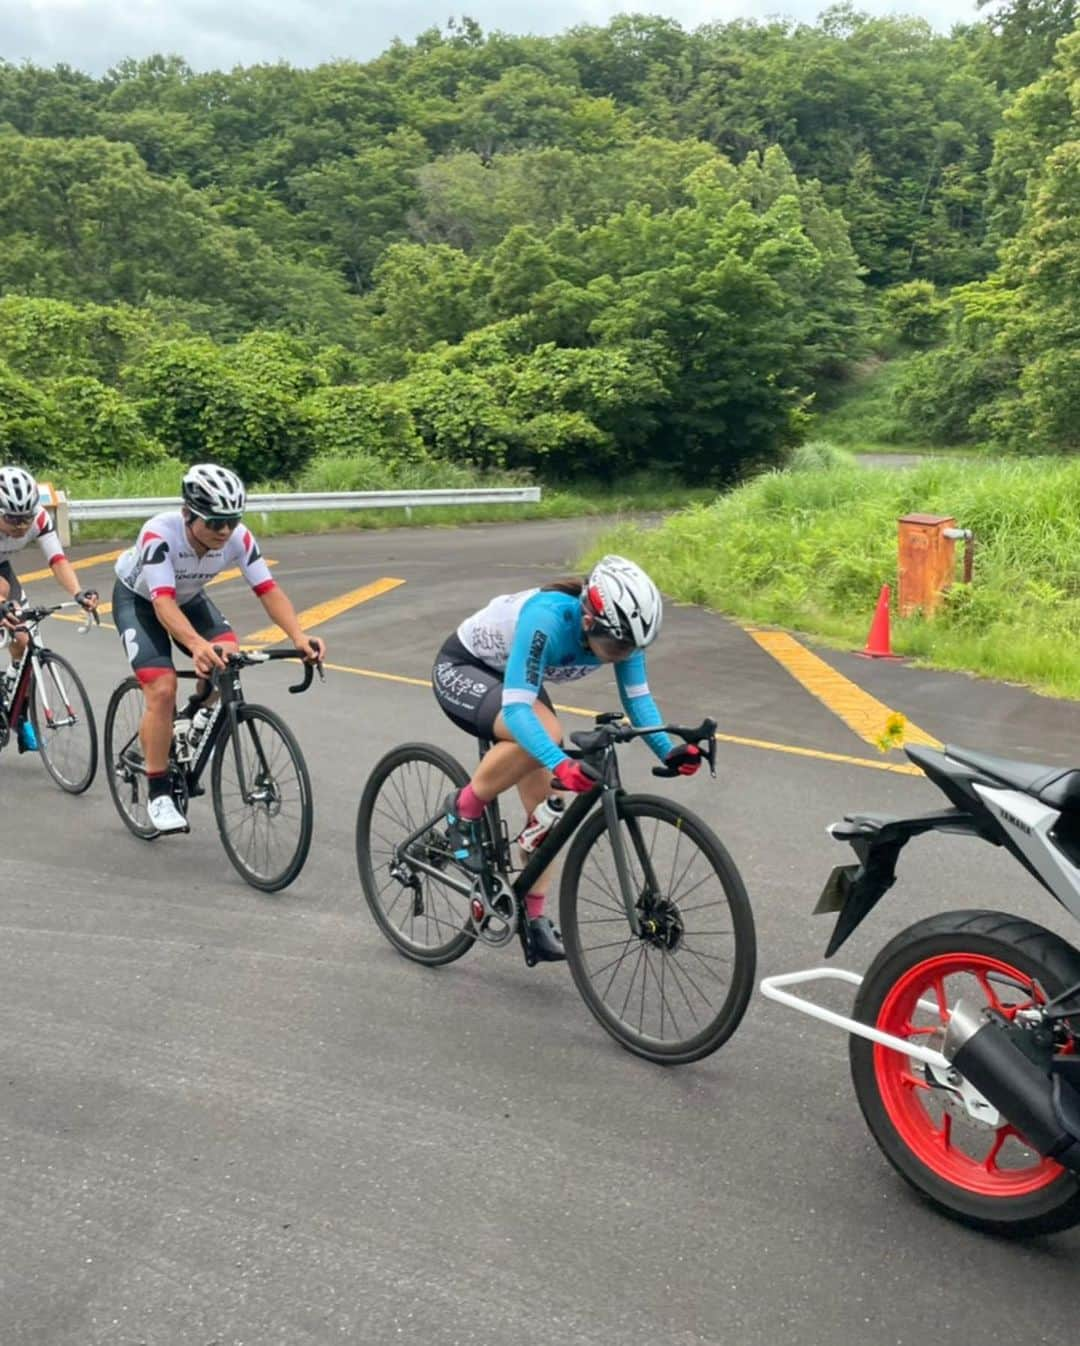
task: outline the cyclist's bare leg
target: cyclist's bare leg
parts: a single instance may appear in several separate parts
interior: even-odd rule
[[[501,712],[495,720],[496,742],[484,756],[473,775],[471,783],[474,791],[480,799],[489,802],[511,786],[517,785],[532,773],[538,778],[543,768],[539,768],[535,758],[519,745],[507,728]],[[533,708],[545,730],[556,743],[562,743],[562,731],[556,716],[541,703],[535,702]],[[550,781],[550,771],[545,776]]]
[[[177,688],[177,677],[174,670],[163,670],[160,675],[141,683],[145,704],[139,735],[144,757],[145,766],[148,773],[157,774],[167,771]]]
[[[516,785],[527,817],[551,792],[552,771],[542,766],[514,741],[500,712],[495,722],[496,742],[483,759],[473,777],[472,786],[479,798],[488,801],[512,785]],[[543,909],[543,902],[555,873],[555,866],[551,866],[533,883],[529,896],[530,916],[539,915]],[[561,745],[563,736],[557,716],[538,701],[533,708],[551,738]]]

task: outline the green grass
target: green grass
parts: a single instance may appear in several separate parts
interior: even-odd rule
[[[900,356],[889,360],[873,357],[862,362],[849,382],[842,386],[832,404],[818,412],[812,423],[811,434],[855,453],[899,453],[925,455],[944,453],[951,455],[977,456],[981,451],[969,447],[957,448],[930,442],[898,412],[894,402],[895,391],[905,371],[909,357]]]
[[[713,499],[715,491],[685,487],[664,473],[636,473],[614,486],[596,482],[542,483],[542,498],[538,504],[454,506],[378,509],[251,514],[252,525],[261,536],[322,532],[344,529],[382,529],[409,525],[453,527],[471,523],[639,514],[646,511],[669,511]],[[286,491],[398,490],[534,484],[526,475],[509,473],[488,474],[436,460],[389,465],[373,459],[351,459],[314,461],[291,486],[278,483],[250,485],[251,492]],[[41,474],[65,489],[70,499],[172,497],[179,503],[178,486],[185,465],[171,460],[151,468],[123,469],[111,473],[80,477],[58,472]],[[143,519],[136,514],[129,520],[95,521],[74,526],[74,541],[132,539]]]
[[[738,618],[793,628],[854,649],[863,646],[881,583],[896,581],[896,519],[914,510],[951,515],[977,535],[974,584],[953,586],[942,611],[932,620],[893,621],[893,648],[931,665],[1021,683],[1047,693],[1080,699],[1080,463],[1059,458],[1001,462],[938,459],[904,470],[862,470],[851,461],[767,474],[708,505],[683,510],[652,530],[628,524],[613,529],[600,540],[592,555],[612,550],[634,556],[676,599],[704,604]]]

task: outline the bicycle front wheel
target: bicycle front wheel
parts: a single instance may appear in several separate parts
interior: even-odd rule
[[[159,835],[148,816],[148,785],[139,731],[144,709],[144,696],[136,677],[129,677],[115,688],[108,703],[104,727],[104,752],[108,786],[115,806],[121,818],[130,831],[141,839],[154,841]]]
[[[743,1017],[753,989],[757,941],[750,902],[736,866],[716,835],[695,815],[661,797],[628,795],[619,800],[620,834],[641,934],[632,933],[616,868],[614,850],[603,811],[592,814],[581,827],[568,855],[560,892],[561,927],[572,976],[587,1006],[603,1027],[630,1052],[660,1064],[686,1064],[713,1053],[732,1035]]]
[[[365,899],[381,931],[403,955],[426,966],[444,965],[462,956],[474,944],[468,898],[446,882],[409,864],[413,858],[460,880],[462,873],[453,864],[439,815],[446,795],[468,783],[469,775],[455,757],[432,745],[413,743],[392,750],[377,763],[365,787],[359,806],[356,829],[357,862]],[[430,819],[435,823],[398,858],[397,848]]]
[[[238,709],[235,727],[216,743],[212,765],[212,793],[215,815],[225,851],[237,872],[252,886],[269,893],[284,888],[299,875],[309,852],[313,826],[313,806],[310,779],[300,747],[283,719],[267,707],[246,703]]]
[[[78,794],[88,790],[96,773],[98,757],[98,741],[95,721],[87,693],[76,671],[64,657],[50,650],[42,650],[35,671],[30,709],[31,722],[36,733],[41,759],[50,776],[67,793]]]

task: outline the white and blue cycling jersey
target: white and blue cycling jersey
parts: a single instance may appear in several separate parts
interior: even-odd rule
[[[541,764],[552,770],[567,756],[548,734],[533,707],[544,681],[564,682],[578,679],[605,665],[587,646],[582,630],[581,599],[558,591],[532,589],[497,597],[459,626],[456,637],[481,663],[503,673],[502,710],[504,721],[518,743]],[[637,650],[625,660],[612,665],[622,705],[631,722],[639,728],[664,723],[649,690],[644,652]],[[647,744],[662,761],[673,745],[666,733],[646,735]]]

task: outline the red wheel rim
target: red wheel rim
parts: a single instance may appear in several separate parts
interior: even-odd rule
[[[889,1048],[875,1044],[873,1061],[878,1090],[887,1113],[903,1144],[938,1177],[970,1193],[997,1199],[1019,1198],[1040,1191],[1058,1179],[1064,1171],[1054,1161],[1038,1156],[1022,1167],[1002,1168],[998,1162],[1010,1141],[1026,1146],[1019,1132],[1009,1124],[981,1133],[985,1153],[962,1150],[957,1124],[947,1108],[942,1108],[940,1122],[929,1112],[928,1103],[943,1096],[928,1084],[917,1062]],[[913,966],[895,983],[880,1008],[876,1028],[898,1037],[925,1041],[942,1030],[950,1014],[949,976],[965,976],[964,996],[970,996],[972,978],[981,989],[987,1003],[1011,1019],[1018,1011],[1046,1000],[1039,988],[1027,999],[1018,988],[1004,999],[989,978],[992,973],[1027,986],[1032,980],[1017,969],[997,959],[971,953],[958,952],[927,959]],[[937,1021],[919,1008],[919,1000],[935,1003]]]

